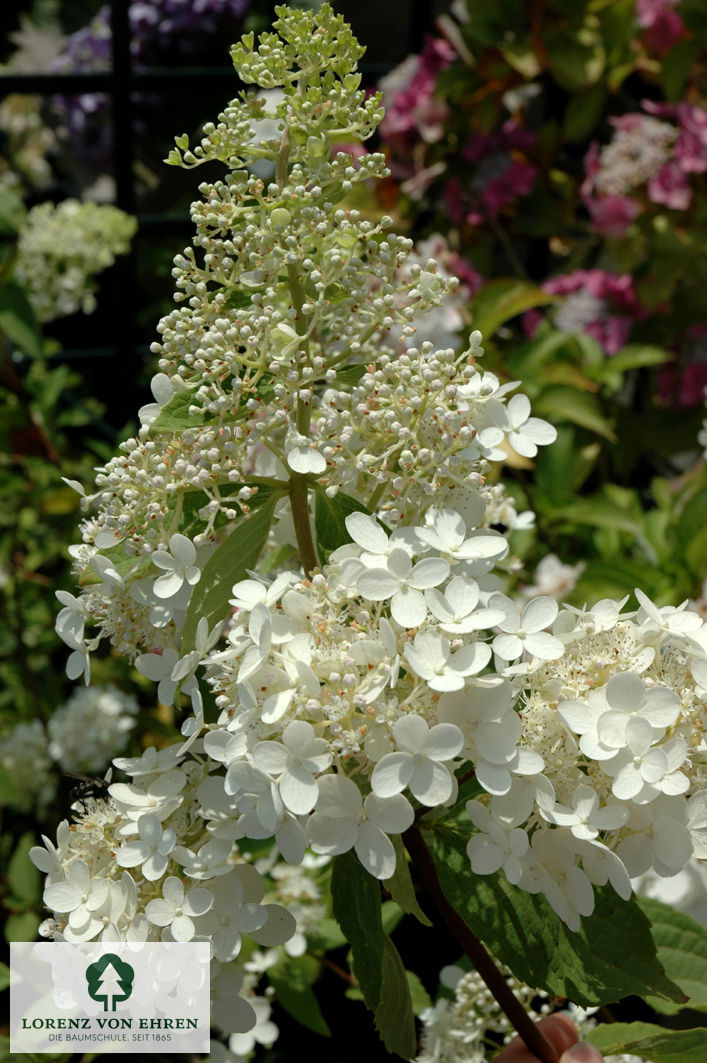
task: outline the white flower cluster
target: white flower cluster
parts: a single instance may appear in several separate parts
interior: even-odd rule
[[[420,1016],[422,1024],[420,1052],[413,1063],[484,1063],[499,1052],[500,1046],[512,1040],[516,1032],[477,972],[450,965],[440,971],[440,987],[442,991],[433,1005],[423,1010]],[[547,999],[517,980],[508,969],[503,969],[506,980],[514,995],[534,1022],[552,1010]]]
[[[134,726],[138,705],[136,699],[110,686],[97,686],[75,691],[67,702],[57,708],[45,727],[39,720],[18,724],[0,738],[0,768],[12,783],[12,806],[26,812],[35,811],[41,814],[53,799],[56,791],[57,768],[66,772],[93,773],[104,771],[113,756],[122,750]]]
[[[30,722],[16,724],[12,729],[0,737],[0,769],[5,777],[0,798],[0,804],[10,803],[17,811],[28,812],[35,810],[41,815],[51,802],[56,792],[56,774],[47,746],[47,738],[42,724],[38,719]]]
[[[468,349],[461,356],[452,349],[436,350],[429,341],[391,357],[385,354],[367,368],[357,385],[346,390],[332,389],[325,391],[314,429],[319,448],[328,465],[322,480],[331,495],[341,488],[371,504],[374,500],[387,521],[407,523],[421,516],[430,504],[454,506],[470,523],[477,523],[492,493],[484,486],[484,475],[490,463],[505,458],[504,444],[525,457],[535,457],[538,447],[553,442],[557,431],[545,421],[531,416],[528,398],[520,393],[507,400],[508,393],[518,387],[518,382],[501,384],[495,374],[478,370],[474,359],[483,354],[480,332],[472,332]]]
[[[204,757],[183,761],[176,746],[157,751],[151,746],[139,758],[117,759],[115,764],[133,778],[131,783],[113,783],[109,800],[83,799],[83,810],[71,827],[65,820],[59,827],[56,846],[48,839],[30,851],[31,860],[47,875],[43,901],[54,914],[41,928],[42,935],[65,941],[174,941],[209,940],[212,945],[212,1020],[226,1033],[245,1033],[256,1025],[257,1015],[248,997],[255,980],[236,963],[245,935],[266,948],[284,943],[295,933],[295,918],[279,904],[264,903],[265,882],[254,866],[235,857],[227,859],[232,843],[205,829],[202,809],[210,794],[209,764]]]
[[[704,735],[707,700],[707,626],[699,615],[684,607],[659,609],[638,589],[640,609],[632,614],[620,612],[626,602],[601,601],[590,610],[563,609],[552,624],[553,635],[563,643],[562,657],[549,663],[538,661],[511,680],[518,697],[520,744],[525,754],[541,758],[543,769],[525,779],[500,779],[493,785],[478,777],[491,797],[468,803],[469,815],[480,830],[467,845],[473,869],[484,874],[503,868],[507,878],[531,892],[542,892],[569,927],[579,928],[579,917],[593,910],[593,886],[610,882],[622,897],[631,895],[630,878],[652,869],[663,878],[675,875],[694,857],[707,857],[707,746]]]
[[[103,771],[114,755],[122,751],[135,724],[135,717],[138,711],[138,704],[135,698],[120,691],[112,685],[91,687],[76,690],[65,704],[56,709],[47,724],[50,756],[65,770],[91,774]]]
[[[668,159],[672,145],[677,135],[677,128],[650,115],[628,115],[615,123],[616,130],[610,143],[603,148],[599,156],[599,171],[595,179],[596,186],[602,195],[621,195],[652,177]]]
[[[91,313],[96,306],[94,276],[112,265],[117,255],[126,253],[136,229],[136,220],[114,206],[68,199],[57,205],[48,202],[37,205],[29,211],[18,241],[18,256],[14,269],[16,277],[23,285],[39,320],[46,322],[80,311]]]

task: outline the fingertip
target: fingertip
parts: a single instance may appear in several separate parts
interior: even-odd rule
[[[603,1063],[603,1057],[597,1048],[588,1042],[579,1042],[567,1049],[560,1058],[559,1063]]]
[[[553,1014],[538,1021],[537,1025],[538,1029],[554,1049],[558,1056],[577,1042],[578,1034],[576,1027],[567,1014]],[[510,1044],[505,1047],[495,1059],[493,1063],[530,1063],[537,1060],[520,1038],[516,1037]]]
[[[558,1013],[539,1020],[537,1024],[538,1028],[552,1045],[558,1053],[563,1053],[578,1041],[578,1030],[568,1014]]]

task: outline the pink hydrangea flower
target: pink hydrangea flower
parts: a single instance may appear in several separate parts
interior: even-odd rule
[[[474,132],[462,151],[462,157],[476,168],[471,172],[469,181],[463,184],[455,177],[447,182],[444,192],[444,201],[451,218],[458,224],[465,222],[472,225],[479,225],[499,216],[502,210],[516,199],[529,194],[534,186],[536,168],[517,154],[534,144],[535,135],[522,127],[513,119],[509,119],[499,131],[491,133]]]
[[[637,19],[640,27],[644,29],[643,40],[648,50],[659,55],[665,55],[686,33],[686,28],[681,16],[673,9],[679,4],[680,0],[637,0],[636,7]]]
[[[643,209],[639,203],[630,197],[619,195],[611,195],[595,199],[590,199],[586,203],[595,230],[601,235],[619,239],[623,237]]]
[[[616,131],[611,141],[602,149],[594,142],[585,156],[585,176],[580,193],[597,231],[603,235],[622,237],[644,207],[636,195],[670,210],[686,210],[693,200],[688,175],[707,171],[707,109],[683,101],[675,105],[644,100],[641,107],[648,114],[631,113],[610,119]]]
[[[583,333],[593,336],[608,355],[614,354],[627,344],[633,323],[644,314],[637,299],[631,274],[616,275],[599,269],[579,270],[550,279],[541,286],[548,294],[562,295],[566,297],[554,312],[552,321],[557,329],[571,333]],[[542,316],[536,311],[531,311],[523,316],[523,324],[527,333],[532,335]]]
[[[707,385],[707,325],[699,323],[693,325],[686,330],[682,353],[683,364],[674,362],[661,366],[657,374],[657,385],[658,397],[663,404],[672,408],[693,408],[703,403]]]
[[[684,172],[677,159],[672,159],[660,167],[658,171],[649,181],[647,187],[648,197],[652,202],[661,204],[672,210],[685,210],[691,204],[691,190]]]
[[[444,38],[427,38],[420,56],[411,55],[380,81],[386,112],[380,127],[380,132],[393,156],[393,171],[396,178],[408,177],[420,167],[414,160],[414,147],[421,137],[425,143],[436,143],[443,136],[448,107],[444,99],[435,96],[437,75],[452,62],[457,53]]]

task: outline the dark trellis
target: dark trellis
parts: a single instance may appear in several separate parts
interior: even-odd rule
[[[178,86],[187,95],[218,88],[224,99],[233,97],[237,88],[231,67],[133,68],[129,8],[127,0],[109,0],[112,37],[112,59],[110,71],[91,73],[44,73],[0,76],[0,93],[31,93],[45,98],[90,92],[101,92],[110,98],[113,136],[113,171],[116,206],[137,216],[138,230],[133,247],[139,247],[140,237],[159,232],[187,237],[192,228],[187,215],[136,210],[134,125],[140,90],[167,96]],[[408,53],[421,49],[425,34],[433,29],[435,16],[449,5],[438,0],[395,0],[383,4],[358,0],[339,0],[334,6],[352,23],[354,31],[368,48],[368,56],[361,66],[364,84],[372,85]],[[128,402],[128,410],[134,402],[134,374],[146,350],[139,341],[134,319],[140,304],[136,270],[137,250],[128,255],[121,257],[112,271],[112,306],[106,326],[111,341],[106,346],[65,347],[60,356],[62,360],[101,359],[102,371]],[[275,2],[270,4],[268,13],[274,17]]]

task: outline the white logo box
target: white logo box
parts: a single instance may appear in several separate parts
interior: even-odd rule
[[[11,1014],[10,1049],[12,1053],[203,1053],[209,1051],[210,1005],[210,947],[208,942],[168,943],[115,943],[17,942],[11,944]]]

